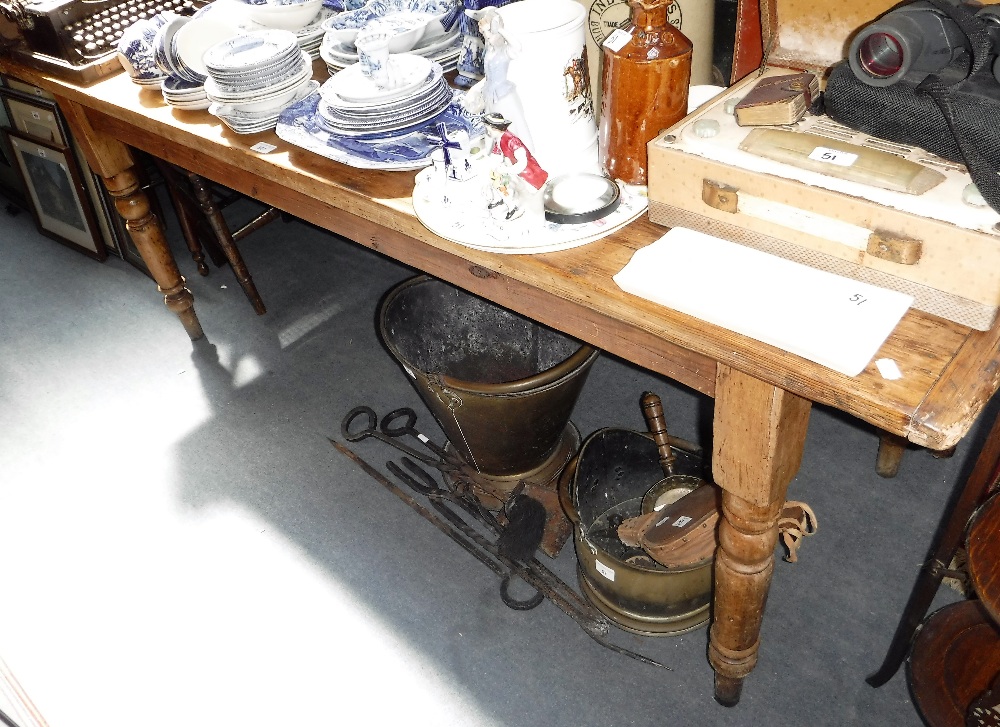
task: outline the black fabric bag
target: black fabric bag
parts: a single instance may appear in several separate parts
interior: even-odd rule
[[[892,85],[879,87],[860,82],[845,60],[835,65],[828,80],[824,97],[825,111],[832,119],[847,126],[886,140],[919,147],[952,161],[965,164],[984,199],[1000,213],[1000,84],[989,69],[992,50],[974,42],[975,60],[965,69],[950,68],[947,73],[927,76],[918,83],[905,79]],[[947,84],[942,78],[959,78]]]

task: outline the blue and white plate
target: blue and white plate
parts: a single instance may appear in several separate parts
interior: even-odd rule
[[[356,112],[347,112],[335,109],[321,103],[318,110],[323,123],[333,132],[353,136],[392,131],[409,127],[427,120],[444,110],[451,101],[452,93],[447,84],[443,84],[429,95],[410,102],[407,106],[387,112],[365,114]]]
[[[264,102],[288,94],[311,80],[311,67],[307,66],[302,72],[292,77],[283,80],[270,86],[250,91],[230,92],[220,88],[213,78],[208,78],[205,83],[205,90],[209,98],[216,102],[247,104]]]
[[[457,59],[461,44],[461,36],[457,31],[419,42],[416,46],[406,53],[423,56],[433,61],[441,62],[442,58],[446,60],[453,56]],[[359,60],[355,45],[338,42],[328,34],[323,39],[320,49],[320,56],[328,66],[338,69],[354,64]]]
[[[390,76],[396,81],[392,89],[384,89],[363,73],[360,64],[356,64],[339,71],[330,78],[327,86],[330,91],[346,101],[357,103],[382,103],[399,98],[419,88],[424,85],[433,66],[432,62],[423,57],[406,54],[389,55],[388,65]]]
[[[426,121],[405,129],[356,137],[349,137],[331,132],[323,123],[317,109],[322,100],[318,91],[285,109],[278,120],[276,132],[280,139],[328,158],[356,168],[394,170],[398,171],[420,169],[430,164],[430,153],[444,145],[440,130],[445,132],[450,145],[454,144],[453,136],[464,134],[474,138],[484,133],[481,120],[466,113],[459,102],[463,93],[455,90],[451,103],[442,111]]]
[[[381,110],[389,110],[427,93],[428,89],[434,88],[443,82],[443,69],[439,64],[433,63],[430,71],[422,83],[402,92],[374,102],[369,100],[359,102],[346,100],[336,92],[335,87],[329,79],[321,87],[320,92],[326,104],[336,109],[345,111],[374,112]]]
[[[279,65],[299,50],[295,33],[284,30],[266,30],[253,32],[231,38],[213,46],[204,53],[203,62],[211,74],[237,74]]]

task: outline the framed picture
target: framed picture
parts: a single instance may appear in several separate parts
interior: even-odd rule
[[[0,95],[3,99],[4,109],[9,122],[6,126],[25,135],[56,146],[68,146],[69,134],[63,123],[57,104],[51,100],[39,97],[31,97],[17,91],[0,87]]]
[[[91,172],[82,154],[72,138],[55,101],[50,95],[32,94],[31,90],[42,91],[26,84],[14,85],[11,79],[7,79],[7,87],[0,86],[0,96],[3,100],[0,110],[8,119],[8,123],[4,125],[32,138],[57,146],[70,146],[78,164],[87,195],[93,207],[98,228],[105,247],[148,275],[148,270],[127,230],[125,223],[116,210],[113,201],[99,176]]]
[[[10,153],[5,141],[4,143],[0,144],[0,164],[9,167],[11,166]],[[5,107],[0,103],[0,127],[5,128],[11,128],[11,123]]]
[[[152,279],[152,276],[141,256],[127,228],[125,221],[117,211],[113,199],[98,175],[91,174],[96,188],[93,196],[100,208],[98,212],[99,222],[105,219],[108,229],[107,233],[113,237],[113,242],[120,257]]]
[[[68,147],[45,143],[16,131],[8,130],[7,134],[16,163],[33,206],[38,228],[44,234],[99,260],[104,260],[108,254],[97,227],[92,209],[86,198],[79,168]]]

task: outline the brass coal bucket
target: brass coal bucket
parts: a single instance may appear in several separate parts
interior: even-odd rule
[[[488,483],[496,499],[477,491],[486,506],[496,508],[522,479],[538,484],[554,482],[579,445],[579,436],[569,419],[598,350],[438,280],[424,275],[403,282],[387,294],[379,310],[380,335],[392,355],[399,361],[459,456]]]
[[[681,634],[702,626],[709,621],[713,574],[714,552],[691,563],[667,567],[655,562],[639,549],[629,549],[616,537],[616,518],[626,519],[640,514],[645,493],[664,480],[657,447],[650,436],[631,430],[609,428],[596,431],[585,440],[576,458],[561,474],[558,494],[573,525],[581,589],[591,602],[611,620],[625,630],[644,635],[656,636]],[[700,456],[675,446],[675,470],[678,474],[705,477]],[[677,496],[688,493],[693,486],[677,485],[685,490]]]

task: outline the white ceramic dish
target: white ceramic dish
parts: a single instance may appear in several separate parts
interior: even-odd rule
[[[445,34],[446,30],[443,24],[456,9],[456,4],[451,0],[370,0],[362,8],[336,15],[324,22],[327,37],[334,43],[353,46],[358,32],[374,24],[387,26],[401,37],[389,52],[397,53],[409,51],[424,39],[431,39]]]
[[[166,103],[173,108],[183,110],[204,110],[209,108],[212,102],[206,98],[193,101],[173,101],[165,98]]]
[[[394,121],[375,124],[353,126],[349,128],[329,121],[326,117],[321,115],[320,120],[323,125],[333,132],[346,137],[359,137],[368,136],[375,133],[387,133],[401,131],[428,121],[446,109],[450,103],[450,99],[433,106],[431,106],[408,118]]]
[[[408,52],[409,54],[427,57],[433,60],[439,60],[438,56],[450,54],[452,50],[456,56],[460,51],[461,35],[455,31],[445,36],[439,36],[429,40],[425,38]],[[328,34],[320,47],[320,55],[327,64],[346,66],[358,61],[357,49],[352,45],[348,45],[334,41]]]
[[[194,84],[181,78],[173,77],[169,77],[163,83],[163,89],[164,95],[170,95],[175,97],[179,97],[193,95],[204,95],[204,84]]]
[[[303,79],[312,78],[312,65],[308,63],[302,63],[297,70],[273,76],[262,77],[260,84],[249,86],[232,86],[225,83],[221,83],[215,78],[211,76],[206,79],[205,84],[211,93],[221,96],[230,96],[236,98],[245,98],[258,97],[271,94],[300,83]],[[307,54],[302,52],[303,58],[308,58]]]
[[[245,13],[251,20],[267,28],[271,28],[292,31],[298,31],[304,28],[314,21],[321,9],[323,0],[304,0],[304,2],[289,4],[280,4],[272,3],[247,5]]]
[[[191,21],[191,17],[181,16],[172,13],[161,14],[169,20],[158,30],[153,42],[154,55],[155,61],[162,72],[169,76],[176,76],[180,70],[174,56],[173,43],[174,36],[179,28]]]
[[[311,76],[311,59],[307,52],[296,49],[296,58],[291,62],[280,66],[276,68],[242,74],[224,75],[210,73],[213,84],[219,93],[235,95],[252,95],[273,87],[284,85],[292,80],[307,75]]]
[[[362,109],[356,108],[350,109],[332,105],[324,99],[318,105],[318,112],[326,118],[337,123],[352,124],[369,124],[387,122],[416,115],[424,109],[438,104],[444,99],[450,99],[453,93],[446,83],[439,83],[422,89],[418,94],[398,102]]]
[[[318,88],[319,84],[306,77],[293,84],[271,93],[264,95],[253,97],[235,98],[215,95],[210,85],[210,81],[206,83],[206,94],[211,101],[225,107],[230,111],[241,111],[245,113],[256,114],[267,113],[276,108],[281,108],[308,94],[303,91],[307,88],[313,89]]]
[[[356,103],[375,102],[383,102],[399,98],[424,84],[432,67],[431,61],[420,56],[403,54],[390,56],[388,63],[391,77],[395,79],[394,87],[390,89],[382,89],[362,72],[361,66],[357,64],[348,67],[334,75],[329,82],[331,91],[347,101]]]
[[[383,98],[374,102],[369,100],[361,102],[349,101],[340,96],[331,86],[330,81],[326,81],[320,89],[320,93],[324,103],[332,107],[345,111],[375,111],[386,108],[393,108],[404,103],[412,98],[417,97],[440,84],[443,76],[443,70],[439,64],[432,64],[430,72],[422,84],[416,85],[411,89],[392,96],[387,99]]]
[[[218,42],[205,51],[203,61],[209,72],[228,74],[236,74],[255,70],[279,63],[297,49],[297,40],[294,34],[286,30],[265,30],[240,35]]]
[[[190,22],[180,27],[174,35],[175,50],[183,63],[194,72],[203,76],[209,75],[203,57],[210,48],[229,39],[234,38],[240,33],[238,26],[222,19],[222,14],[217,12],[193,18]]]
[[[537,0],[527,3],[513,3],[504,6],[498,10],[503,20],[505,30],[510,33],[533,33],[550,32],[578,21],[581,14],[585,12],[580,5],[573,0]]]

